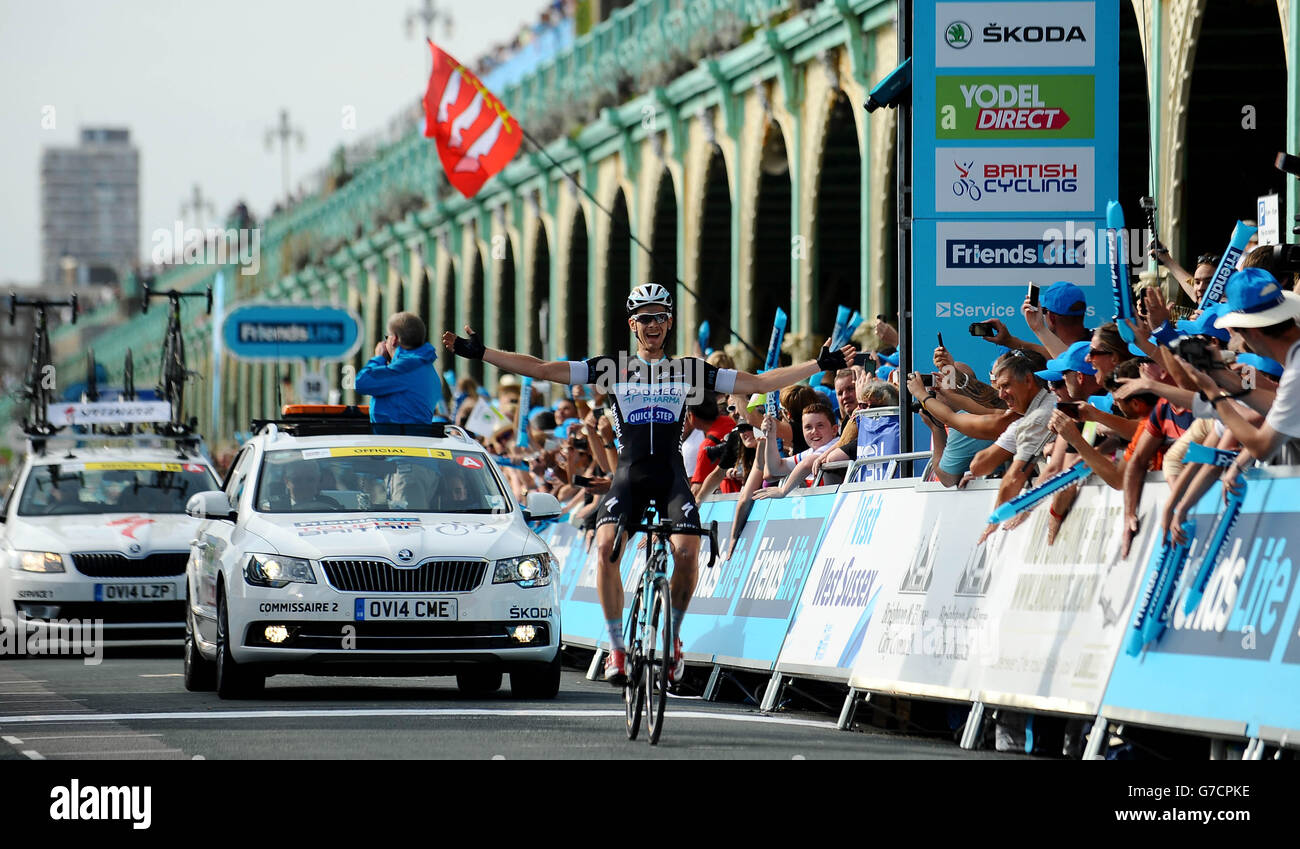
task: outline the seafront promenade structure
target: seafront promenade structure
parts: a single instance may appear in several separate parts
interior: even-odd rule
[[[223,275],[225,307],[256,301],[340,303],[363,317],[363,340],[354,363],[319,365],[335,388],[372,352],[387,315],[400,308],[418,312],[435,332],[468,324],[481,328],[488,344],[561,359],[625,346],[622,299],[635,282],[681,280],[700,300],[678,287],[677,351],[690,351],[699,321],[709,319],[714,347],[726,346],[747,367],[758,365],[727,327],[762,350],[777,306],[791,315],[786,351],[805,356],[829,331],[836,304],[854,305],[866,315],[895,312],[895,111],[864,112],[865,95],[897,63],[895,2],[884,0],[638,0],[613,13],[498,95],[545,151],[525,142],[516,160],[470,201],[448,189],[432,142],[420,136],[417,104],[368,160],[331,176],[318,192],[260,223],[260,262],[254,275],[231,263],[171,266],[151,284],[156,288],[201,288]],[[1178,255],[1221,249],[1230,228],[1199,224],[1188,199],[1199,192],[1232,190],[1205,183],[1203,166],[1229,145],[1246,161],[1249,145],[1271,151],[1300,148],[1294,51],[1300,40],[1300,0],[1220,4],[1197,0],[1121,2],[1121,192],[1138,220],[1136,196],[1153,193],[1161,206],[1160,229]],[[276,406],[276,369],[228,358],[214,369],[210,319],[197,313],[187,335],[189,364],[201,377],[187,396],[212,444],[223,444]],[[137,386],[150,386],[158,372],[163,309],[140,315],[129,299],[138,282],[128,278],[121,301],[58,330],[53,343],[61,385],[78,380],[88,345],[116,381],[125,349],[134,351]],[[1258,56],[1232,103],[1221,99],[1233,81],[1204,82],[1198,50],[1206,56]],[[1254,135],[1189,134],[1189,124],[1244,129],[1242,104],[1253,106]],[[213,379],[220,379],[220,409],[212,409]],[[1252,217],[1253,193],[1249,209],[1229,211],[1232,219]],[[1295,186],[1283,198],[1284,208],[1295,209]],[[631,234],[653,250],[653,258],[634,244]]]

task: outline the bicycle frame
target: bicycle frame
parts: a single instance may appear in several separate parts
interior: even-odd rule
[[[55,430],[48,424],[47,407],[54,397],[51,389],[45,386],[45,369],[51,364],[48,328],[48,309],[52,307],[72,307],[71,321],[75,325],[77,309],[77,297],[75,293],[66,301],[21,298],[12,292],[9,297],[9,322],[14,324],[18,307],[31,307],[35,312],[34,329],[28,368],[20,396],[29,402],[28,418],[22,421],[24,431],[49,435]]]

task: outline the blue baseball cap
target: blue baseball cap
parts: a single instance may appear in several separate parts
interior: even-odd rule
[[[1134,357],[1150,359],[1150,356],[1141,348],[1135,343],[1130,343],[1128,346],[1128,350]],[[1152,336],[1151,340],[1153,344],[1158,344]]]
[[[1207,335],[1216,338],[1225,343],[1229,340],[1231,334],[1225,329],[1216,328],[1215,321],[1227,311],[1227,304],[1217,303],[1207,307],[1195,320],[1184,320],[1176,322],[1175,326],[1178,331],[1185,335]]]
[[[1054,382],[1060,382],[1064,380],[1064,374],[1059,371],[1047,370],[1035,371],[1036,376],[1045,381]]]
[[[581,426],[581,421],[576,418],[570,418],[565,421],[555,429],[554,434],[556,438],[562,439],[567,437],[571,428],[577,426]]]
[[[1095,367],[1085,359],[1091,347],[1091,340],[1083,340],[1072,344],[1059,357],[1049,360],[1046,364],[1046,369],[1050,371],[1061,372],[1073,371],[1089,375],[1097,374]]]
[[[1243,365],[1250,366],[1263,373],[1278,379],[1283,372],[1283,365],[1271,358],[1249,353],[1242,353],[1237,355],[1236,362]]]
[[[1300,296],[1284,290],[1273,275],[1261,268],[1251,267],[1234,273],[1228,279],[1226,287],[1226,308],[1214,324],[1219,328],[1246,328],[1265,327],[1300,317]]]
[[[900,354],[897,350],[893,354],[887,355],[878,354],[881,361],[895,367],[899,365]]]
[[[1086,299],[1082,289],[1075,284],[1063,281],[1054,283],[1042,292],[1040,302],[1043,309],[1060,315],[1075,316],[1084,316],[1086,312]]]
[[[883,381],[888,381],[889,375],[895,370],[895,366],[889,365],[881,365],[876,372],[876,377]]]

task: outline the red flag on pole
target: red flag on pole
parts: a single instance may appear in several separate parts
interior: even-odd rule
[[[522,141],[522,132],[517,122],[503,105],[470,70],[429,41],[433,56],[433,68],[423,102],[425,111],[425,136],[435,139],[439,155],[449,182],[466,197],[472,197],[490,177],[502,170],[513,158]]]

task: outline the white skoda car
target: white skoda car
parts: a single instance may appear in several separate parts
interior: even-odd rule
[[[319,417],[265,424],[238,454],[222,491],[199,493],[189,502],[190,515],[202,519],[189,564],[184,683],[191,690],[215,689],[222,698],[255,695],[273,673],[344,675],[454,675],[461,690],[476,693],[497,691],[506,672],[516,697],[553,698],[560,681],[560,625],[555,563],[545,544],[526,526],[526,519],[557,515],[561,507],[551,495],[533,494],[521,511],[489,455],[458,428],[434,425],[427,436],[372,436],[368,422]]]
[[[51,636],[102,623],[102,639],[125,644],[180,639],[184,620],[184,573],[198,522],[184,512],[189,497],[212,488],[217,482],[208,460],[199,452],[197,440],[168,447],[159,439],[124,439],[108,448],[89,437],[35,441],[5,496],[0,527],[0,630],[16,632],[6,635],[6,645],[20,647],[41,630]]]

